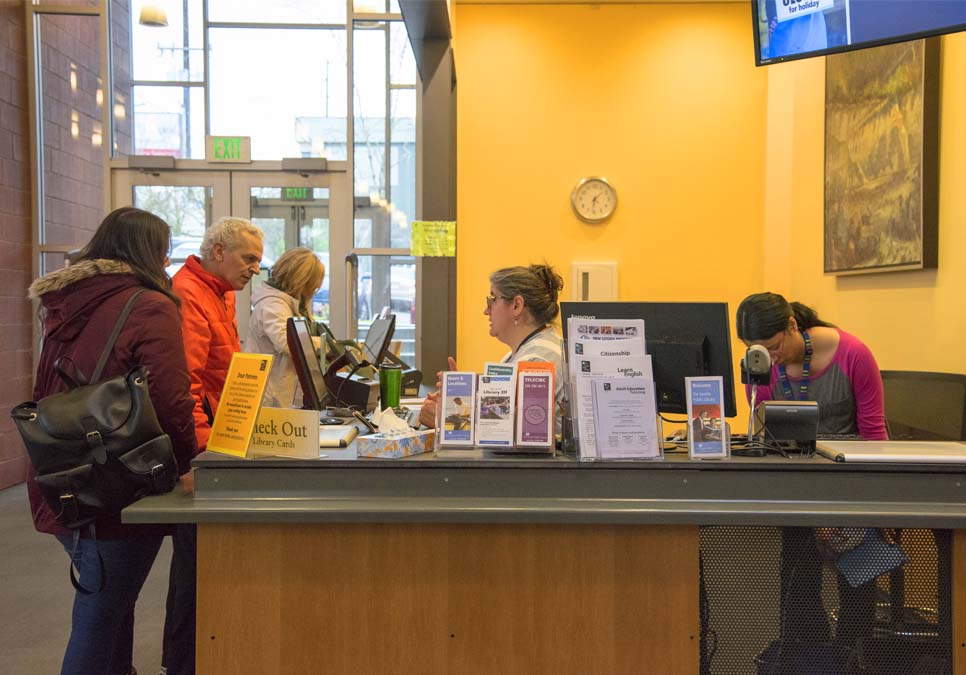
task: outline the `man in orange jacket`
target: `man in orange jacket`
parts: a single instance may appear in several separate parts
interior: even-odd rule
[[[205,450],[233,354],[241,350],[235,313],[235,291],[242,290],[259,271],[263,250],[263,232],[250,221],[239,218],[223,218],[206,230],[199,256],[191,256],[173,278],[173,289],[181,300],[182,330],[191,391],[194,402],[194,420],[199,452]],[[189,524],[179,525],[173,540],[174,547],[169,580],[161,673],[168,675],[189,675],[195,673],[196,526]]]

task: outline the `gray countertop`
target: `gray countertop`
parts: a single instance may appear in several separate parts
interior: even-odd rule
[[[343,459],[301,460],[274,458],[247,460],[207,452],[196,458],[196,494],[192,498],[178,489],[167,495],[146,498],[124,510],[123,520],[132,523],[198,522],[395,522],[428,523],[605,523],[791,525],[861,525],[954,528],[966,528],[966,465],[842,464],[819,458],[736,458],[718,461],[691,461],[685,453],[671,453],[658,462],[579,462],[569,457],[509,456],[476,450],[453,450],[434,455],[422,455],[401,460]]]

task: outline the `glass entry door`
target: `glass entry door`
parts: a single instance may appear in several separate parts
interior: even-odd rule
[[[341,308],[342,291],[345,287],[344,274],[340,262],[345,256],[351,212],[347,198],[340,198],[340,183],[345,181],[345,174],[337,172],[307,176],[277,172],[234,172],[232,182],[232,211],[236,215],[250,219],[265,232],[263,263],[269,269],[284,251],[301,245],[315,252],[325,266],[323,285],[313,298],[312,309],[316,319],[326,322],[336,336],[345,336],[344,311],[333,311],[333,303]],[[253,280],[252,290],[267,279],[266,273]],[[244,304],[243,294],[239,292],[239,303]]]
[[[251,291],[267,279],[269,270],[283,251],[296,246],[305,246],[317,253],[327,269],[322,287],[313,300],[313,311],[319,320],[326,321],[337,336],[346,335],[346,314],[342,307],[345,291],[344,259],[351,240],[351,208],[348,197],[340,198],[338,193],[349,194],[344,171],[305,176],[277,171],[160,171],[152,173],[118,169],[114,175],[114,208],[131,205],[153,212],[167,221],[172,227],[171,266],[167,269],[172,276],[190,255],[198,253],[205,229],[221,217],[232,215],[250,219],[265,232],[262,271],[246,289],[236,294],[236,312],[241,340],[244,345],[251,311]]]
[[[170,255],[172,266],[168,268],[169,274],[176,272],[188,256],[197,253],[206,228],[221,217],[230,215],[230,174],[226,172],[200,172],[193,171],[165,172],[159,171],[154,173],[126,170],[116,172],[113,181],[114,192],[113,199],[114,208],[133,206],[152,212],[166,221],[171,226],[172,248]]]

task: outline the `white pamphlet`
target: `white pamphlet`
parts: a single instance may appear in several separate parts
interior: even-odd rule
[[[656,407],[653,382],[640,378],[631,377],[622,379],[614,378],[600,378],[593,381],[593,400],[597,457],[604,459],[654,459],[660,457],[662,446],[658,436],[656,420]]]
[[[640,319],[607,320],[585,319],[570,317],[568,321],[568,360],[571,379],[576,375],[576,359],[582,356],[600,355],[600,344],[617,340],[628,341],[623,345],[632,357],[645,354],[645,330],[644,321]]]
[[[498,376],[509,376],[515,379],[516,375],[516,363],[507,363],[485,362],[483,375]]]
[[[476,444],[480,446],[496,446],[509,447],[513,445],[514,435],[514,414],[515,378],[508,376],[498,376],[482,375],[479,379],[477,395],[476,428]]]
[[[580,457],[585,458],[598,458],[596,443],[595,424],[595,414],[593,400],[593,382],[597,379],[641,378],[649,382],[653,382],[653,371],[650,354],[632,358],[625,357],[611,358],[601,356],[582,358],[577,363],[579,372],[575,382],[575,403],[573,407],[575,412],[575,433],[579,442]]]
[[[568,318],[568,337],[572,339],[584,336],[603,339],[644,337],[644,319],[593,319],[572,317]]]

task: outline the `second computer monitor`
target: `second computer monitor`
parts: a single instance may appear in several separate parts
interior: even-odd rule
[[[287,342],[303,396],[303,409],[322,410],[328,396],[328,392],[324,380],[324,375],[306,319],[299,317],[290,317],[287,321],[286,333]]]
[[[567,319],[572,316],[596,319],[643,319],[645,323],[646,350],[652,357],[658,411],[668,413],[687,413],[685,377],[698,376],[722,376],[726,417],[737,416],[735,397],[728,303],[696,302],[561,302],[561,320],[566,340]]]
[[[391,314],[384,318],[377,318],[372,321],[365,338],[364,347],[365,358],[374,366],[378,368],[386,356],[394,333],[395,321],[395,315]]]

